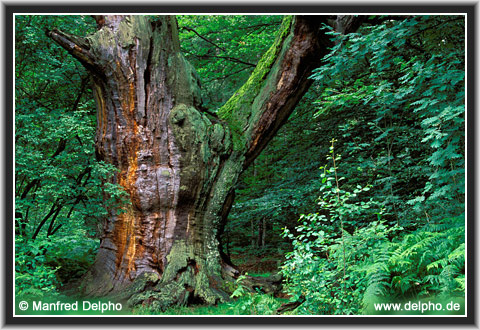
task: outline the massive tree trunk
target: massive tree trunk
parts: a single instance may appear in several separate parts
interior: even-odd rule
[[[88,294],[101,295],[119,293],[133,304],[149,302],[160,308],[194,301],[212,303],[228,299],[224,279],[236,272],[221,259],[218,236],[234,199],[234,187],[240,174],[256,157],[286,120],[309,85],[308,76],[327,52],[330,41],[320,26],[328,21],[325,16],[291,17],[285,19],[274,44],[261,60],[248,82],[218,111],[218,119],[201,112],[201,95],[196,73],[180,52],[177,28],[175,17],[164,16],[151,23],[146,16],[96,16],[99,31],[85,39],[55,30],[48,34],[83,64],[91,72],[97,109],[96,153],[98,158],[119,168],[113,180],[122,186],[129,196],[129,202],[119,210],[109,210],[95,264],[85,279],[83,289]]]

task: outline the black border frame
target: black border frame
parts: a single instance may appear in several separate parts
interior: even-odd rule
[[[16,5],[2,3],[4,15],[4,51],[5,86],[4,149],[4,202],[5,210],[4,245],[4,267],[5,271],[3,300],[5,308],[3,309],[5,324],[45,325],[49,324],[64,325],[96,324],[125,325],[139,324],[194,325],[243,325],[247,324],[278,325],[304,325],[337,324],[364,325],[368,324],[383,325],[432,324],[455,325],[476,325],[476,319],[476,255],[475,232],[477,228],[474,222],[476,213],[475,204],[475,131],[476,87],[475,73],[477,68],[476,53],[476,33],[475,28],[477,3],[464,3],[453,5],[412,4],[398,5],[385,4],[379,5],[349,5],[345,4],[333,5],[307,4],[300,1],[298,5],[274,5],[262,3],[258,5],[225,4],[217,5],[143,5],[121,5],[113,6],[105,5],[51,4],[34,5],[30,4]],[[467,145],[466,149],[468,172],[467,183],[467,218],[468,230],[466,240],[468,255],[467,277],[469,293],[466,297],[467,304],[466,317],[382,316],[356,316],[352,317],[340,316],[307,316],[303,317],[293,316],[263,317],[190,316],[186,317],[154,316],[148,317],[137,316],[101,317],[72,316],[64,317],[53,316],[37,317],[13,316],[13,305],[10,300],[13,295],[13,264],[12,260],[13,250],[12,234],[13,226],[13,184],[11,178],[14,176],[12,138],[14,124],[13,119],[13,54],[14,36],[13,26],[14,14],[21,13],[29,14],[86,13],[112,12],[121,13],[189,13],[208,14],[231,13],[320,13],[324,14],[339,13],[427,13],[438,14],[467,13],[467,58],[468,62],[467,81]]]

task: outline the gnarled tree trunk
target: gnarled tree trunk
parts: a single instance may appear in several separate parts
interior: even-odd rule
[[[209,117],[201,111],[201,95],[196,73],[180,52],[176,21],[174,17],[164,16],[152,23],[145,16],[96,16],[99,30],[92,36],[81,38],[55,30],[49,33],[54,40],[66,49],[91,72],[97,108],[96,150],[98,159],[114,164],[119,169],[114,178],[128,193],[130,201],[121,211],[111,210],[105,225],[96,262],[84,281],[84,289],[87,294],[103,295],[119,292],[133,304],[151,302],[161,308],[194,301],[212,303],[228,299],[224,279],[236,271],[222,261],[218,236],[234,199],[234,186],[240,174],[257,156],[288,117],[309,86],[308,76],[327,52],[330,40],[319,27],[328,21],[325,16],[291,17],[285,19],[274,44],[261,60],[248,82],[218,111],[219,118]]]

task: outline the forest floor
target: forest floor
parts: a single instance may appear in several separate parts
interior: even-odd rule
[[[218,304],[213,306],[209,305],[197,305],[177,307],[173,307],[163,312],[154,309],[147,306],[139,306],[132,308],[127,308],[125,305],[121,310],[102,312],[95,310],[83,311],[79,313],[76,311],[41,311],[41,310],[25,312],[16,308],[16,312],[20,314],[41,315],[150,315],[174,316],[187,315],[275,315],[276,311],[280,306],[288,301],[289,296],[283,293],[275,297],[271,294],[266,294],[259,291],[254,293],[244,290],[239,290],[242,292],[228,302]],[[282,257],[281,255],[252,256],[247,254],[240,255],[231,255],[232,262],[233,262],[242,275],[248,275],[254,277],[268,277],[278,272]],[[84,299],[76,294],[76,287],[78,287],[78,281],[71,281],[70,283],[66,283],[56,295],[47,299],[41,299],[45,301],[60,301],[69,304],[77,302],[82,305],[85,300],[89,301],[92,299]],[[90,303],[95,304],[109,303],[108,298],[102,299],[93,299]],[[18,300],[31,300],[26,296],[21,296]],[[236,288],[242,285],[236,284]]]
[[[137,307],[132,312],[137,315],[275,315],[275,312],[280,306],[288,301],[289,296],[282,292],[277,298],[269,294],[258,293],[247,293],[226,303],[222,303],[214,306],[198,305],[171,308],[163,312],[151,310],[147,307]],[[238,254],[236,255],[231,255],[231,259],[241,274],[247,274],[254,277],[267,277],[279,271],[279,267],[284,255],[277,255],[253,256],[250,254]]]

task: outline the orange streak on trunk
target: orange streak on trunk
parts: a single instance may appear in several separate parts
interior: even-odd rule
[[[135,116],[136,112],[135,101],[135,83],[130,81],[128,91],[122,95],[122,105],[127,121],[127,127],[126,138],[131,142],[126,145],[124,150],[127,154],[127,166],[122,168],[119,174],[119,183],[125,190],[130,195],[131,199],[136,198],[136,185],[138,161],[138,126]],[[139,255],[143,254],[143,249],[137,249],[137,238],[135,230],[140,224],[141,219],[134,209],[132,205],[128,205],[125,213],[120,214],[115,224],[114,235],[114,239],[117,250],[116,269],[127,276],[130,272],[135,270],[135,260]]]

